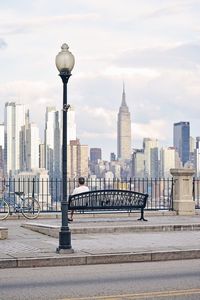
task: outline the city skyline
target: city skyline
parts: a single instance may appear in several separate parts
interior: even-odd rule
[[[31,120],[39,125],[43,137],[43,129],[45,110],[47,106],[56,106],[60,111],[62,100],[62,87],[55,66],[55,57],[59,50],[62,43],[66,41],[75,57],[75,65],[72,76],[69,82],[69,103],[75,107],[77,128],[77,135],[83,144],[104,149],[102,155],[108,159],[110,152],[116,152],[117,144],[116,140],[117,114],[121,99],[122,84],[124,79],[126,86],[127,104],[130,110],[132,125],[132,148],[141,148],[143,138],[148,137],[158,139],[162,145],[173,146],[172,134],[174,122],[189,121],[191,125],[191,133],[193,137],[199,136],[199,118],[200,108],[198,103],[200,95],[199,81],[200,47],[200,26],[199,22],[200,4],[197,0],[152,1],[143,0],[139,2],[126,0],[125,3],[111,1],[107,2],[98,0],[94,2],[78,0],[72,3],[59,2],[59,7],[54,1],[38,0],[33,2],[9,0],[0,4],[0,60],[1,64],[0,89],[0,120],[3,120],[4,102],[12,102],[23,103],[29,106],[31,113]]]
[[[75,112],[71,107],[68,113],[72,114],[68,124],[68,130],[71,131],[72,140],[68,141],[68,178],[74,178],[78,176],[93,176],[101,178],[105,176],[105,179],[134,177],[157,178],[161,176],[170,176],[170,168],[185,167],[194,168],[196,174],[199,174],[199,137],[195,139],[190,136],[190,122],[184,122],[174,123],[174,128],[173,137],[174,143],[173,147],[164,147],[160,145],[158,139],[154,139],[147,137],[143,139],[143,148],[135,149],[131,153],[130,142],[131,133],[130,130],[130,115],[126,101],[125,89],[123,88],[121,105],[119,109],[118,118],[118,135],[119,151],[117,154],[111,153],[109,161],[102,159],[102,148],[90,148],[90,161],[88,160],[89,156],[89,149],[88,145],[83,145],[76,135]],[[60,136],[62,129],[61,125],[62,121],[59,117],[59,111],[54,107],[46,107],[44,139],[40,140],[38,126],[34,123],[30,123],[30,112],[24,104],[10,103],[5,104],[5,117],[4,124],[0,124],[1,134],[0,138],[1,142],[0,146],[1,174],[8,176],[19,174],[37,170],[41,170],[38,174],[46,170],[50,179],[56,178],[59,179],[61,172],[61,152],[62,146]],[[2,151],[4,149],[4,156]],[[4,135],[5,143],[3,140]]]
[[[70,144],[70,141],[75,141],[76,139],[80,139],[76,132],[76,127],[77,127],[75,114],[76,116],[76,110],[75,112],[74,107],[70,107],[69,111],[68,112],[69,117],[68,120],[68,144]],[[46,136],[46,131],[47,111],[51,111],[60,114],[59,110],[56,106],[52,107],[47,106],[45,109],[44,117],[42,126],[42,133],[41,137],[38,135],[39,140],[41,144],[45,144]],[[39,130],[39,127],[37,123],[31,118],[30,119],[31,112],[28,106],[23,103],[11,102],[8,102],[4,103],[4,110],[9,105],[13,106],[14,105],[23,107],[25,113],[26,110],[26,114],[24,114],[24,116],[27,114],[30,125],[36,126]],[[117,159],[117,124],[116,127],[116,146],[114,150],[114,152],[110,152],[108,154],[108,158],[106,157],[105,159],[104,148],[99,145],[96,147],[92,147],[92,146],[87,144],[87,145],[90,149],[97,148],[101,148],[102,150],[102,160],[105,160],[110,161],[110,155],[113,153],[115,154]],[[131,152],[132,154],[135,150],[139,150],[143,148],[144,148],[144,141],[149,139],[153,139],[154,140],[154,138],[150,137],[146,135],[147,136],[144,136],[140,142],[142,144],[138,147],[133,147],[132,145]],[[168,144],[166,145],[161,143],[160,139],[155,139],[158,143],[158,148],[174,148],[174,142],[171,143],[173,144]],[[190,122],[186,121],[180,121],[180,122],[172,124],[171,125],[172,131],[171,136],[172,142],[174,139],[174,133],[173,129],[176,124],[183,123],[188,123],[190,127],[191,126]],[[190,138],[194,139],[194,144],[200,137],[200,136],[193,136],[192,134],[188,134]],[[2,119],[1,121],[0,119],[0,124],[4,129],[5,121],[7,119]],[[125,90],[123,88],[122,93],[122,100],[121,104],[122,106],[123,100],[123,98],[125,94]],[[62,122],[61,114],[60,117],[57,116],[60,125]],[[1,135],[1,144],[4,144],[4,140],[2,134]],[[60,129],[62,133],[62,130],[59,126],[59,131]],[[121,107],[121,106],[119,106],[119,112]],[[3,129],[2,133],[5,130]],[[52,133],[49,135],[52,136]],[[19,117],[17,120],[19,121]]]

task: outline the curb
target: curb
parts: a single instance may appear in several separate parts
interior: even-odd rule
[[[29,258],[7,259],[0,259],[0,269],[11,268],[27,268],[42,267],[65,266],[87,265],[104,264],[126,263],[137,262],[147,262],[164,261],[175,260],[196,259],[200,259],[200,250],[196,249],[189,250],[183,250],[161,251],[150,252],[130,253],[107,254],[105,255],[73,255],[67,255],[59,254],[53,257]]]
[[[95,227],[73,228],[71,226],[70,230],[72,234],[84,234],[107,233],[111,233],[144,232],[159,232],[182,231],[199,231],[200,229],[200,223],[198,224],[185,224],[163,225],[136,225],[128,226],[130,225],[108,226]],[[59,231],[60,227],[58,226],[30,223],[26,224],[22,224],[21,227],[53,237],[58,237],[59,235]]]

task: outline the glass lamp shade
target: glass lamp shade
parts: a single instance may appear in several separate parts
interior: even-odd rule
[[[75,61],[73,54],[68,50],[69,48],[69,47],[66,43],[62,45],[61,50],[57,55],[56,58],[55,63],[56,61],[56,66],[59,72],[65,72],[70,73],[74,67]]]

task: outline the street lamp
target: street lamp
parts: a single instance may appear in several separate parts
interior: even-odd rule
[[[59,76],[61,77],[63,84],[63,117],[62,140],[62,189],[63,191],[61,203],[62,221],[62,225],[59,234],[59,245],[57,249],[57,253],[73,252],[71,244],[71,233],[69,229],[68,222],[68,213],[67,190],[67,112],[70,106],[67,103],[67,85],[70,75],[71,77],[71,72],[74,66],[75,60],[73,54],[67,49],[69,49],[68,45],[64,43],[61,48],[61,51],[57,54],[55,62],[56,62],[56,66],[59,72]]]

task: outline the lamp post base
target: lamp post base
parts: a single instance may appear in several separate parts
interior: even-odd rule
[[[56,253],[59,254],[70,254],[74,253],[74,249],[70,248],[72,249],[60,249],[59,247],[57,248],[56,249]]]
[[[74,253],[74,251],[71,246],[71,232],[69,230],[63,231],[61,230],[59,233],[59,245],[57,249],[56,248],[56,252],[61,254],[68,253]]]

